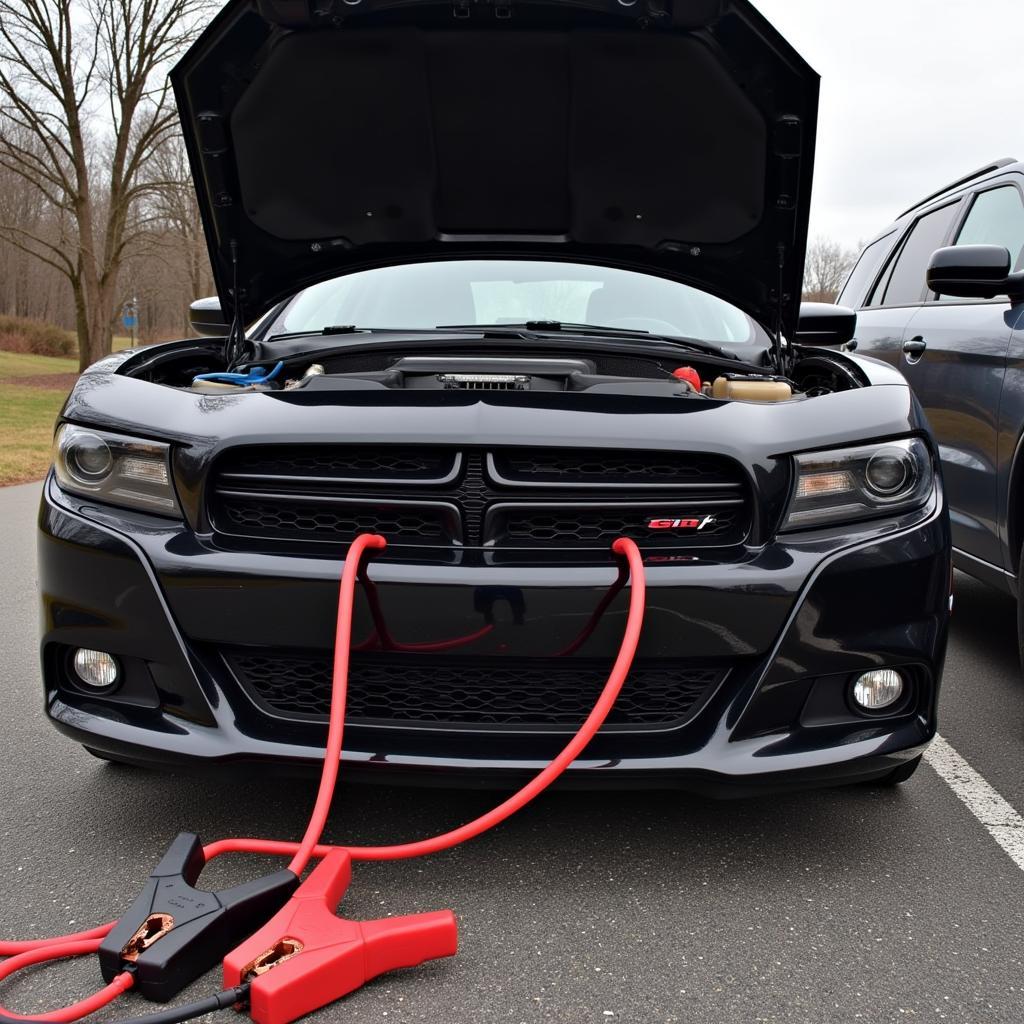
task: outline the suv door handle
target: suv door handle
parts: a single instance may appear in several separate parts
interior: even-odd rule
[[[923,337],[918,336],[905,342],[903,346],[903,351],[907,356],[919,358],[923,355],[927,348],[927,344]]]

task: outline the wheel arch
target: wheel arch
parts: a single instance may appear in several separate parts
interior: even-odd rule
[[[1009,570],[1013,573],[1015,591],[1018,585],[1016,581],[1020,562],[1022,547],[1024,547],[1024,430],[1017,437],[1009,472],[1007,491],[1005,533],[1005,541],[1009,558]]]

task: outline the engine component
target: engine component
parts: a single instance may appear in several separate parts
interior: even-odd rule
[[[703,386],[699,372],[691,366],[683,366],[675,369],[672,374],[677,379],[689,384],[695,392],[701,393]]]
[[[793,396],[792,386],[782,379],[769,376],[743,376],[730,374],[721,376],[714,381],[712,394],[714,399],[771,403],[789,401]]]
[[[300,379],[289,379],[284,386],[284,390],[292,390],[302,387],[312,378],[325,375],[326,371],[323,365],[318,363],[313,363],[307,367]]]
[[[440,357],[418,356],[400,359],[387,371],[396,386],[404,389],[487,390],[519,391],[530,390],[562,391],[571,389],[570,380],[576,375],[593,376],[597,371],[590,360],[475,357]]]
[[[476,373],[442,373],[437,375],[437,379],[445,390],[470,390],[479,391],[486,390],[521,391],[531,389],[531,376],[518,374]]]
[[[193,385],[203,382],[244,387],[255,385],[267,384],[272,381],[280,374],[284,367],[284,363],[280,360],[276,365],[269,369],[256,366],[250,367],[245,373],[237,372],[220,371],[198,375],[194,378]]]

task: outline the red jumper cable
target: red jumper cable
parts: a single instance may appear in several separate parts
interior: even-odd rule
[[[607,718],[627,676],[639,641],[645,603],[644,562],[634,541],[618,538],[611,549],[627,563],[578,638],[559,654],[571,654],[591,635],[599,618],[629,578],[632,582],[626,626],[618,655],[602,692],[583,725],[550,764],[512,796],[484,815],[451,831],[424,840],[380,847],[336,847],[319,844],[333,797],[341,761],[355,588],[367,551],[384,549],[387,540],[377,535],[359,535],[347,553],[340,585],[329,730],[323,768],[315,805],[303,839],[298,843],[256,839],[228,839],[215,842],[192,854],[192,874],[214,858],[230,851],[292,856],[287,871],[296,882],[312,858],[329,858],[258,933],[225,958],[225,981],[242,983],[210,998],[145,1018],[155,1024],[186,1020],[250,997],[258,1024],[284,1024],[347,993],[381,971],[455,953],[455,923],[450,912],[377,922],[348,922],[332,913],[349,880],[349,860],[392,860],[416,857],[449,849],[500,824],[551,785],[580,754]],[[121,961],[116,972],[105,965],[109,985],[96,994],[69,1007],[33,1017],[22,1017],[0,1009],[0,1024],[29,1020],[72,1022],[108,1004],[133,985],[144,956],[174,932],[174,921],[164,922],[153,941],[148,938],[146,918],[134,934],[141,946],[133,962]],[[12,957],[0,965],[0,980],[31,964],[97,951],[111,931],[125,925],[128,915],[120,921],[76,934],[49,939],[0,943],[0,956]],[[308,918],[306,943],[275,933],[285,926],[293,927],[300,918]],[[259,907],[265,909],[267,885],[284,874],[257,880]],[[249,961],[251,949],[272,936],[275,942]],[[212,929],[201,938],[225,938]],[[194,879],[179,880],[191,893]],[[439,644],[439,648],[460,645],[458,640]],[[339,970],[358,961],[360,969]],[[158,988],[153,998],[170,998]],[[379,606],[374,605],[374,617],[379,627]],[[378,629],[377,639],[391,638]]]

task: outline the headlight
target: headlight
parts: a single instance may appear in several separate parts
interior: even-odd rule
[[[54,453],[55,473],[60,486],[68,492],[116,505],[177,517],[181,516],[171,477],[168,445],[73,425],[65,424],[56,433]]]
[[[795,456],[796,486],[782,530],[789,531],[910,511],[925,504],[933,491],[934,477],[930,452],[924,440],[916,438]]]

